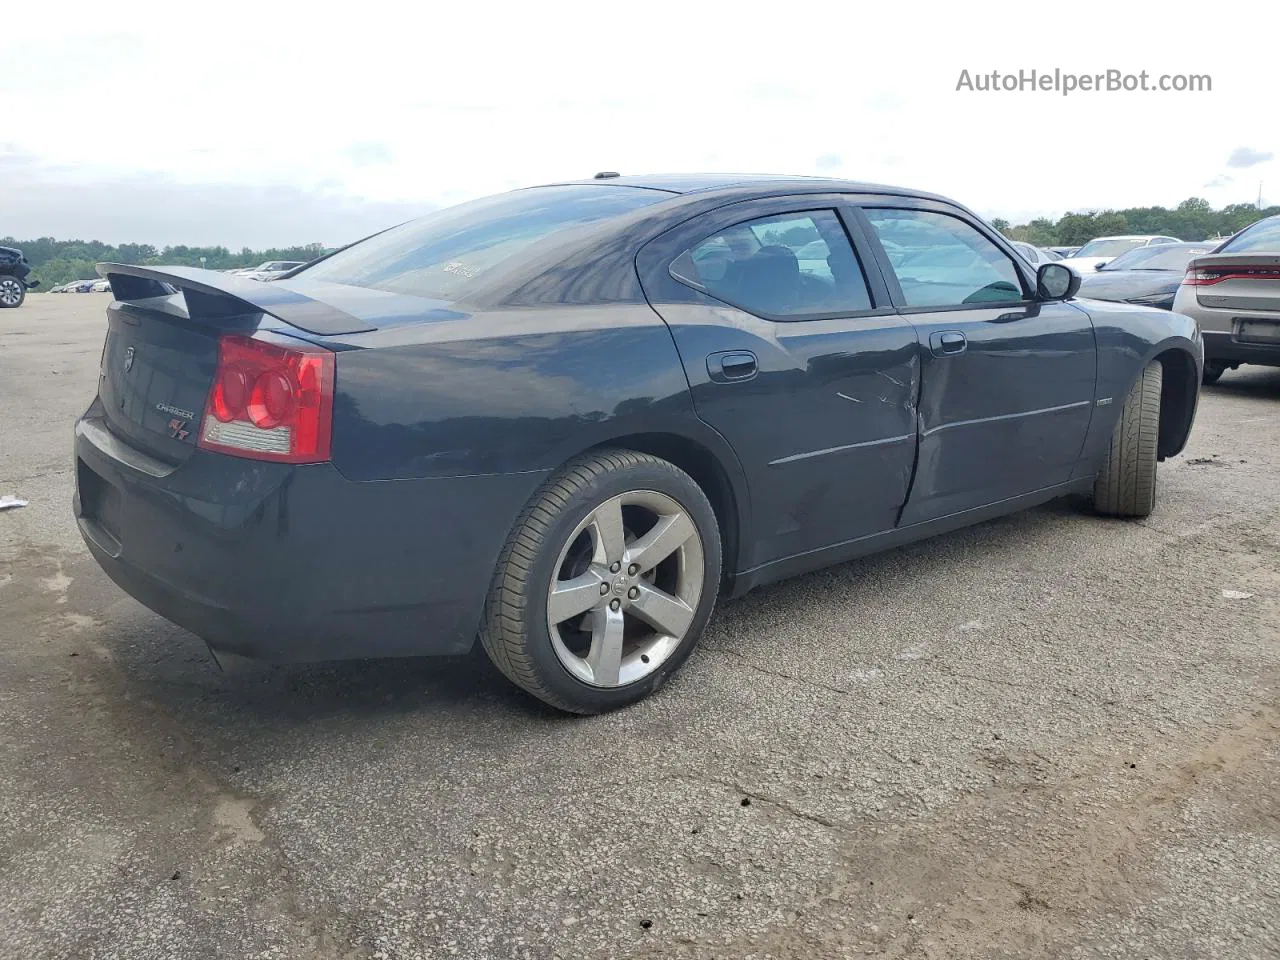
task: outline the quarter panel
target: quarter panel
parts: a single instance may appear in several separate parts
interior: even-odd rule
[[[361,343],[368,349],[345,350],[337,358],[333,461],[344,476],[362,481],[540,471],[555,468],[574,452],[623,434],[659,431],[692,412],[688,386],[668,329],[646,304],[493,311],[456,323],[415,325],[368,335]]]

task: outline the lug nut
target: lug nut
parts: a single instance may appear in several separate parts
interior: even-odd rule
[[[621,604],[620,600],[615,599],[610,602],[610,610],[616,611],[620,609]]]
[[[633,586],[629,589],[628,594],[629,599],[634,600],[639,596],[640,592],[638,588]]]
[[[610,567],[610,571],[614,573],[618,573],[621,567],[620,562],[614,562]]]
[[[628,568],[628,575],[633,576],[639,571],[639,564],[631,564]]]
[[[602,596],[606,595],[610,592],[610,588],[609,584],[605,583],[600,583],[600,592]]]

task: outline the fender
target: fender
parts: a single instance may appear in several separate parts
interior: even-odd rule
[[[1098,467],[1109,449],[1111,438],[1126,398],[1147,364],[1164,354],[1165,375],[1158,456],[1161,460],[1181,452],[1188,438],[1198,404],[1199,386],[1203,370],[1203,344],[1194,320],[1178,313],[1121,303],[1078,299],[1073,304],[1089,314],[1094,326],[1097,346],[1097,376],[1094,414],[1082,453],[1080,475]],[[1181,363],[1169,363],[1172,356],[1182,357]]]

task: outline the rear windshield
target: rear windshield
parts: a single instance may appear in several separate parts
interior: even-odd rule
[[[1146,241],[1141,239],[1096,239],[1086,244],[1075,253],[1074,257],[1106,256],[1114,257],[1134,248],[1146,245]]]
[[[1197,247],[1186,247],[1166,245],[1154,245],[1133,250],[1116,258],[1103,267],[1103,271],[1152,270],[1184,271],[1192,257],[1208,253],[1213,248],[1209,246]]]
[[[1244,230],[1222,246],[1218,252],[1257,252],[1280,253],[1280,216],[1260,221]]]
[[[448,208],[380,233],[341,251],[300,273],[301,277],[439,299],[457,300],[482,283],[484,275],[510,258],[554,234],[614,217],[670,197],[666,193],[645,189],[596,185],[568,185],[515,191]]]

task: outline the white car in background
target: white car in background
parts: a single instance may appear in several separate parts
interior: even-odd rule
[[[238,275],[246,278],[265,281],[277,279],[297,267],[304,265],[305,261],[267,261],[255,268],[239,272]]]
[[[1071,257],[1058,261],[1082,275],[1086,275],[1120,255],[1141,247],[1159,244],[1183,242],[1177,238],[1166,236],[1137,235],[1098,237],[1085,244]]]

